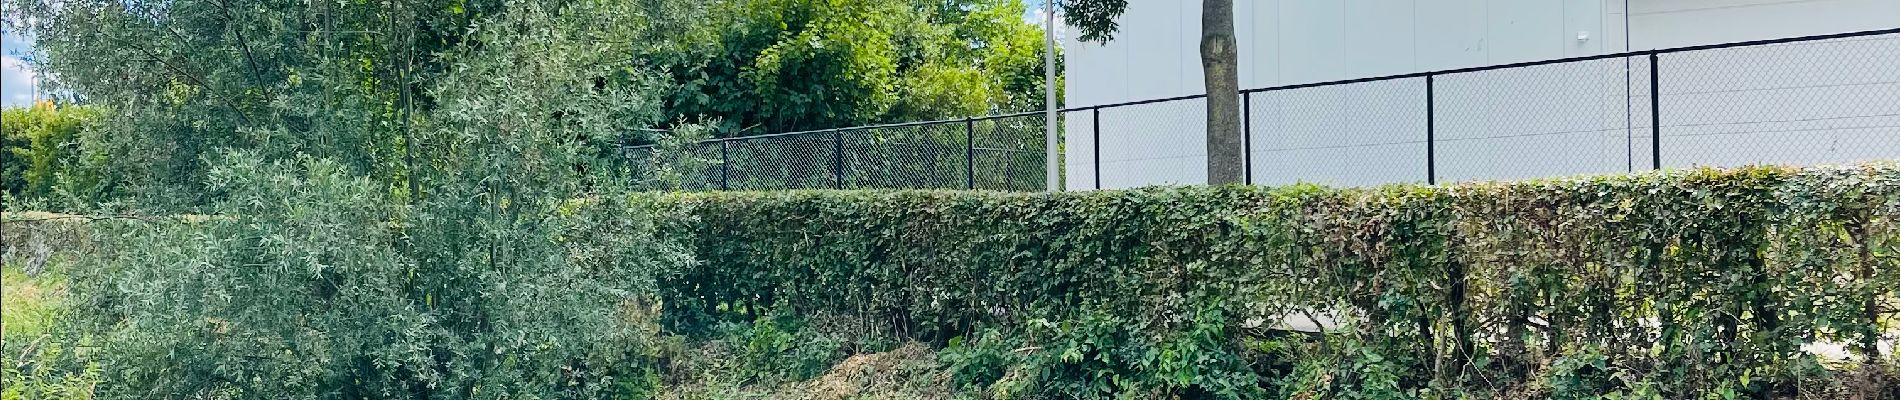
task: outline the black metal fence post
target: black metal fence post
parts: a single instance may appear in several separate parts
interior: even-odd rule
[[[1251,92],[1243,92],[1243,111],[1241,116],[1243,119],[1243,159],[1244,173],[1243,182],[1248,185],[1253,185],[1253,154],[1251,142],[1253,134],[1251,113]]]
[[[834,163],[833,167],[834,177],[834,188],[842,190],[845,186],[844,177],[844,159],[842,130],[833,131]]]
[[[1099,190],[1103,188],[1101,170],[1101,123],[1100,112],[1101,108],[1097,107],[1092,109],[1092,123],[1093,169],[1093,173],[1095,189]]]
[[[1660,144],[1661,133],[1660,112],[1660,105],[1659,58],[1657,53],[1650,53],[1649,58],[1651,68],[1650,73],[1651,84],[1650,90],[1651,134],[1651,141],[1652,169],[1658,170],[1662,168]]]
[[[730,183],[729,185],[731,166],[731,161],[729,153],[729,145],[730,141],[720,141],[721,159],[721,171],[720,186],[721,190],[730,190]]]
[[[973,118],[965,118],[966,148],[966,158],[965,162],[966,172],[966,188],[970,190],[975,190],[975,164],[974,160],[975,152],[974,136],[975,132],[974,122]]]
[[[1426,98],[1426,133],[1427,183],[1433,185],[1437,184],[1435,164],[1436,159],[1435,148],[1435,74],[1429,74],[1425,76]]]

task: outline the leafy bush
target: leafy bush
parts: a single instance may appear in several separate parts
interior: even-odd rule
[[[700,3],[688,9],[679,26],[662,27],[668,34],[654,46],[636,53],[640,61],[667,68],[673,88],[663,112],[670,118],[714,120],[721,136],[739,136],[874,124],[884,122],[944,119],[1041,108],[1043,48],[1039,29],[1022,20],[1026,5],[1015,0],[965,0],[831,1],[739,0]]]
[[[577,203],[525,225],[474,222],[466,229],[449,230],[430,222],[454,218],[453,209],[409,209],[385,204],[372,181],[345,175],[341,167],[329,161],[264,162],[240,153],[212,171],[211,186],[228,194],[214,208],[219,214],[200,222],[116,221],[94,223],[114,246],[97,266],[75,269],[72,281],[75,309],[65,346],[92,345],[102,349],[80,360],[104,367],[97,393],[101,398],[190,397],[490,398],[516,396],[595,397],[617,390],[619,380],[635,378],[655,329],[651,324],[653,271],[685,259],[680,249],[652,236],[655,225],[617,200]]]
[[[1079,320],[1063,322],[1034,321],[1023,331],[1010,336],[991,330],[972,343],[954,337],[940,359],[952,373],[955,384],[964,387],[977,387],[998,398],[1064,398],[1079,399],[1149,397],[1154,398],[1261,398],[1265,395],[1258,377],[1239,356],[1229,324],[1221,317],[1219,308],[1209,308],[1197,315],[1184,332],[1154,332],[1118,316],[1093,314]]]
[[[95,138],[85,132],[96,125],[100,114],[96,108],[77,106],[60,107],[48,102],[41,102],[27,108],[10,108],[0,111],[0,143],[4,143],[4,154],[0,154],[0,186],[12,200],[6,203],[9,210],[22,209],[16,201],[28,202],[43,209],[47,206],[65,206],[66,196],[78,196],[85,201],[103,201],[100,191],[103,178],[99,172],[89,166],[82,149],[85,140]]]
[[[400,180],[368,173],[323,148],[301,147],[294,142],[256,151],[226,149],[205,160],[206,218],[191,221],[157,218],[113,219],[93,224],[95,241],[111,244],[101,259],[74,272],[71,302],[79,310],[63,329],[62,348],[98,351],[66,351],[72,364],[99,367],[98,398],[603,398],[651,388],[657,334],[655,277],[693,260],[682,241],[658,236],[661,226],[690,220],[643,203],[628,203],[633,167],[600,151],[611,135],[652,121],[655,98],[650,75],[602,62],[617,55],[600,41],[624,42],[638,30],[608,22],[633,20],[638,5],[591,1],[560,8],[522,1],[470,33],[485,45],[442,55],[456,67],[432,82],[431,93],[446,100],[414,134],[408,167]]]
[[[0,399],[8,400],[49,398],[68,399],[88,399],[84,390],[97,378],[86,371],[65,373],[52,364],[60,358],[59,349],[48,342],[54,337],[50,329],[68,309],[63,303],[64,279],[60,266],[52,266],[36,272],[28,271],[23,258],[6,257],[8,264],[0,267],[0,311],[0,325],[4,331],[0,336],[0,354],[6,355],[0,361],[0,380],[5,382],[4,388],[0,388]]]
[[[742,371],[746,371],[754,375],[746,378],[770,381],[800,381],[810,379],[824,372],[844,356],[842,343],[838,340],[804,328],[797,320],[786,316],[762,318],[751,324],[735,324],[726,328],[731,331],[725,336],[735,340]]]
[[[663,281],[666,327],[689,332],[731,317],[714,310],[722,304],[780,308],[802,315],[839,315],[866,321],[892,335],[943,342],[994,327],[1020,338],[1039,320],[1062,326],[1118,326],[1068,333],[1166,349],[1169,338],[1229,335],[1227,339],[1190,341],[1196,346],[1243,347],[1230,328],[1197,331],[1195,320],[1213,303],[1237,325],[1271,328],[1286,320],[1332,320],[1318,346],[1301,346],[1283,382],[1264,385],[1320,397],[1417,398],[1558,391],[1685,398],[1714,394],[1790,395],[1813,389],[1796,382],[1837,374],[1801,346],[1822,341],[1846,343],[1866,365],[1881,363],[1876,344],[1895,316],[1891,303],[1900,287],[1895,216],[1900,214],[1900,167],[1878,165],[1843,168],[1695,170],[1629,176],[1429,187],[1393,186],[1371,189],[1194,187],[1050,194],[967,192],[786,192],[671,195],[660,202],[696,215],[696,223],[676,228],[693,232],[702,262]],[[993,355],[972,354],[950,362],[972,383],[995,377]],[[1110,361],[1084,369],[1107,374],[1141,361],[1093,349],[1082,354]],[[1193,390],[1214,391],[1217,378],[1190,376]],[[1138,373],[1158,377],[1158,367],[1143,366]]]

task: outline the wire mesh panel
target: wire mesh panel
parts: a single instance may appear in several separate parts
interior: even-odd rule
[[[1426,133],[1425,80],[1416,78],[1257,92],[1249,94],[1252,105],[1249,119],[1251,134],[1252,183],[1268,185],[1308,182],[1342,185],[1367,185],[1401,182],[1422,182],[1426,180]]]
[[[845,187],[853,189],[902,189],[965,188],[968,184],[966,175],[968,146],[967,137],[967,124],[961,121],[908,126],[872,128],[843,132]]]
[[[696,191],[721,189],[723,177],[721,145],[717,140],[686,145],[682,149],[671,151],[662,151],[651,145],[622,147],[620,154],[633,170],[633,178],[643,184],[652,184],[660,187]]]
[[[974,141],[971,163],[975,190],[1035,191],[1044,190],[1046,186],[1046,115],[1032,114],[976,120],[972,124]]]
[[[1473,180],[1506,179],[1628,172],[1636,165],[1633,148],[1635,135],[1639,134],[1633,122],[1648,115],[1647,86],[1649,77],[1646,57],[1591,60],[1433,76],[1436,172],[1439,182]],[[1631,100],[1639,94],[1645,97],[1639,105]]]
[[[834,188],[839,186],[838,151],[842,146],[838,139],[842,133],[823,133],[769,137],[728,141],[729,168],[728,185],[731,190],[769,190]]]
[[[1177,184],[1198,184],[1206,182],[1205,98],[1187,99],[1100,109],[1100,168],[1104,189]]]
[[[655,156],[655,151],[652,146],[624,146],[620,148],[620,155],[626,159],[628,163],[636,168],[638,172],[645,173],[644,167],[652,164]]]
[[[1097,154],[1095,150],[1097,145],[1095,131],[1098,122],[1096,118],[1098,111],[1094,109],[1066,110],[1060,114],[1063,132],[1062,143],[1064,156],[1062,160],[1064,190],[1084,190],[1097,188],[1099,183],[1096,171]]]
[[[1656,169],[1656,149],[1654,139],[1659,132],[1655,127],[1655,122],[1658,115],[1655,111],[1660,103],[1653,101],[1655,91],[1654,80],[1660,71],[1656,70],[1651,57],[1643,56],[1628,57],[1630,77],[1628,81],[1629,93],[1626,106],[1630,111],[1628,119],[1629,159],[1627,171],[1632,172]]]
[[[675,163],[682,168],[676,172],[680,174],[681,188],[687,190],[712,190],[721,189],[725,180],[722,149],[720,142],[703,142],[692,145],[687,156],[693,159]]]
[[[1689,51],[1659,55],[1662,129],[1662,160],[1664,167],[1843,163],[1900,157],[1900,61],[1900,34]]]

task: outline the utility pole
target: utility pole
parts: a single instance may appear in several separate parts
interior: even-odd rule
[[[1046,189],[1052,192],[1061,190],[1060,183],[1057,126],[1058,115],[1056,98],[1055,50],[1055,0],[1044,0],[1045,28],[1045,126]]]

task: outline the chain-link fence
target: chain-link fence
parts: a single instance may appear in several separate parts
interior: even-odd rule
[[[1045,190],[1046,174],[1044,113],[1022,113],[957,120],[860,127],[709,140],[687,148],[690,158],[705,162],[683,173],[681,187],[692,190],[883,189],[967,189],[1025,191]],[[630,149],[630,158],[651,157],[650,145]]]
[[[1628,172],[1662,168],[1764,164],[1835,164],[1900,158],[1900,29],[1873,31],[1645,51],[1254,89],[1242,91],[1248,183],[1261,184],[1308,182],[1341,185],[1516,179]],[[1174,98],[1069,109],[1069,189],[1205,183],[1204,96]]]
[[[1244,90],[1242,110],[1248,184],[1318,183],[1343,185],[1514,179],[1628,172],[1672,167],[1842,163],[1900,158],[1900,29],[1874,31],[1624,53]],[[817,188],[915,188],[1043,190],[1045,174],[1044,114],[1037,112],[968,119],[852,128],[715,140],[697,144],[692,156],[712,162],[703,172],[687,174],[687,188],[713,190],[763,190]],[[1206,182],[1205,96],[1187,96],[1060,110],[1065,159],[1062,175],[1068,189],[1098,189]]]

